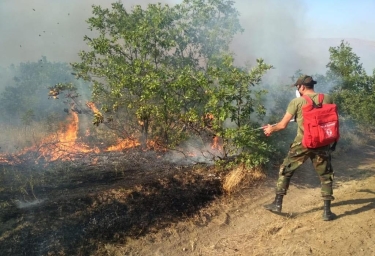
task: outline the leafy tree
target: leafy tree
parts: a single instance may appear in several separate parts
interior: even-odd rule
[[[355,91],[360,91],[364,90],[368,92],[372,90],[372,86],[368,83],[369,81],[365,71],[360,62],[360,58],[355,54],[350,46],[348,42],[341,41],[340,45],[336,47],[329,47],[330,56],[330,60],[327,66],[328,70],[326,74],[328,80],[334,85],[333,90],[336,91],[346,90]]]
[[[267,91],[257,89],[253,87],[261,82],[262,77],[272,66],[265,64],[262,59],[257,59],[257,65],[249,70],[233,66],[233,57],[227,56],[224,60],[222,66],[210,68],[208,72],[215,84],[208,86],[210,96],[206,105],[206,112],[213,115],[212,124],[212,128],[218,136],[222,137],[223,143],[223,147],[225,156],[236,155],[240,154],[240,160],[251,166],[257,166],[265,163],[268,159],[264,158],[271,149],[260,137],[258,132],[254,132],[253,127],[257,120],[262,119],[267,111],[262,103],[262,97]]]
[[[206,72],[210,61],[215,56],[227,51],[229,43],[235,33],[241,31],[238,21],[238,14],[230,1],[189,1],[173,7],[159,4],[149,4],[147,9],[143,10],[140,6],[135,6],[130,13],[119,3],[112,4],[112,10],[104,9],[99,6],[93,6],[93,17],[88,20],[91,29],[96,30],[101,34],[96,38],[85,37],[85,41],[93,48],[88,52],[82,51],[80,55],[83,62],[72,64],[78,76],[93,82],[93,100],[100,104],[102,111],[118,118],[126,118],[129,129],[133,129],[138,124],[146,139],[150,132],[154,138],[159,137],[166,145],[177,141],[180,136],[177,131],[181,131],[184,125],[180,120],[195,121],[204,114],[203,103],[208,96],[204,93],[204,88],[209,82]],[[127,115],[117,114],[120,109]]]
[[[330,61],[327,65],[328,70],[326,76],[326,82],[334,85],[332,91],[336,102],[339,106],[341,114],[350,116],[358,122],[364,124],[370,125],[373,127],[375,124],[375,118],[373,113],[375,112],[375,98],[374,94],[375,90],[375,69],[372,76],[367,75],[360,62],[360,58],[355,54],[349,44],[343,41],[336,47],[330,47]]]
[[[146,10],[136,5],[129,13],[121,3],[114,3],[111,10],[93,6],[93,16],[87,21],[91,29],[100,33],[95,39],[85,36],[85,40],[92,50],[80,52],[81,61],[72,64],[77,76],[93,83],[92,99],[100,107],[101,113],[96,116],[101,120],[94,120],[95,124],[105,123],[123,136],[129,136],[136,131],[141,132],[144,144],[149,139],[161,141],[165,145],[174,146],[194,132],[207,131],[223,139],[226,152],[225,156],[241,152],[258,152],[257,148],[266,148],[251,131],[251,123],[250,115],[264,116],[265,110],[261,102],[261,96],[266,92],[252,88],[261,82],[262,75],[272,67],[261,60],[251,70],[234,66],[232,55],[229,51],[229,44],[235,34],[242,31],[236,10],[232,1],[220,0],[211,1],[203,0],[186,0],[181,3],[173,6],[158,4],[149,4]]]

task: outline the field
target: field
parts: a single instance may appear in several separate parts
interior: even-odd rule
[[[223,189],[224,173],[211,166],[200,164],[183,165],[167,161],[164,154],[133,149],[96,155],[94,160],[81,158],[67,162],[55,162],[43,165],[34,163],[2,164],[0,171],[1,186],[0,191],[1,216],[0,235],[0,255],[202,255],[375,255],[374,233],[375,223],[375,161],[375,146],[370,142],[366,145],[355,146],[334,153],[333,164],[335,172],[335,200],[331,208],[338,216],[334,221],[326,222],[321,220],[322,208],[318,179],[310,163],[306,163],[294,177],[288,195],[284,198],[283,214],[277,215],[264,210],[262,205],[273,200],[277,166],[269,170],[265,178],[244,184],[233,194],[225,193]]]

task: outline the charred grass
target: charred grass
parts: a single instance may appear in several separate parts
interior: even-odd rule
[[[119,160],[109,161],[105,164],[87,165],[72,162],[68,163],[57,163],[43,167],[30,165],[1,166],[0,213],[1,220],[0,231],[0,255],[89,255],[98,250],[100,246],[107,243],[123,243],[128,238],[137,238],[166,227],[192,216],[223,194],[221,179],[213,167],[201,165],[187,166],[180,166],[165,162],[155,155],[145,157],[140,153],[128,152]]]

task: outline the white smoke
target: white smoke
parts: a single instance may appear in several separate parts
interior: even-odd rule
[[[83,39],[84,35],[90,35],[86,21],[92,14],[92,5],[99,5],[106,8],[110,8],[113,1],[99,0],[16,0],[1,0],[0,5],[0,43],[2,50],[0,65],[4,67],[22,62],[35,61],[45,55],[49,61],[70,62],[79,61],[78,52],[87,48]],[[302,69],[304,73],[314,74],[323,72],[328,61],[328,47],[337,45],[324,45],[312,42],[308,37],[315,21],[306,19],[307,7],[305,2],[301,0],[280,1],[276,0],[237,0],[234,5],[240,13],[241,24],[245,30],[242,35],[237,35],[232,45],[232,49],[236,54],[237,62],[253,61],[257,58],[262,58],[276,68],[269,74],[278,82],[293,74],[298,69]],[[155,3],[159,2],[173,4],[181,3],[183,0],[120,0],[128,9],[137,4],[145,7],[149,3]],[[367,54],[361,50],[362,55],[366,58]],[[375,55],[373,46],[371,56]],[[340,39],[334,40],[339,43]]]
[[[56,0],[52,1],[48,0],[2,0],[0,3],[0,43],[2,50],[0,61],[0,66],[6,67],[12,64],[17,64],[21,62],[36,61],[42,56],[46,56],[48,60],[59,62],[72,62],[79,61],[78,53],[87,47],[83,39],[84,35],[90,34],[86,20],[92,16],[92,5],[99,5],[106,8],[111,8],[111,3],[116,1],[92,0]],[[154,0],[143,1],[135,0],[122,1],[127,9],[137,4],[155,3],[160,1]]]

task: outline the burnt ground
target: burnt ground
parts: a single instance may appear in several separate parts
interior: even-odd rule
[[[277,168],[269,169],[268,178],[241,188],[238,192],[229,195],[222,192],[223,173],[212,167],[198,164],[183,166],[164,161],[161,155],[131,151],[112,156],[115,161],[109,156],[103,156],[108,160],[95,163],[69,162],[51,164],[47,166],[31,165],[5,165],[1,166],[0,209],[1,224],[0,229],[0,255],[184,255],[375,255],[374,237],[375,219],[375,160],[375,148],[370,144],[340,152],[334,155],[333,163],[336,174],[335,189],[336,198],[331,209],[337,214],[337,219],[331,222],[321,221],[322,205],[319,195],[319,182],[309,162],[295,175],[283,207],[283,214],[276,215],[264,210],[261,205],[272,201]]]
[[[213,168],[204,165],[182,166],[161,160],[161,155],[150,154],[135,150],[116,154],[117,161],[109,161],[105,163],[85,165],[75,162],[52,164],[44,167],[28,165],[2,166],[0,200],[2,205],[0,213],[1,220],[0,233],[0,255],[90,255],[97,251],[101,244],[108,242],[120,242],[127,238],[137,238],[167,227],[174,223],[190,217],[222,195],[221,183]]]

